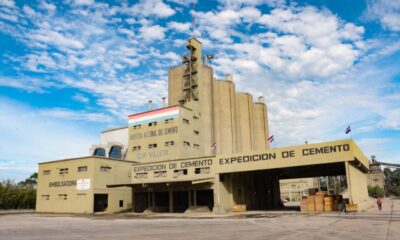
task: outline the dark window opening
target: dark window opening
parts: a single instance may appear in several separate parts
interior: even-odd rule
[[[79,166],[78,168],[78,172],[87,172],[87,166]]]
[[[124,201],[123,200],[119,200],[119,207],[123,207]]]
[[[148,148],[156,148],[157,146],[157,144],[150,144],[149,143]]]
[[[122,158],[122,150],[121,146],[112,146],[110,150],[109,157],[109,158],[120,159]]]
[[[96,148],[93,155],[96,156],[105,157],[105,149],[103,148]]]

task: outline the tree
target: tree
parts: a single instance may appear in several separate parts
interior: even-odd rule
[[[22,181],[17,184],[11,180],[5,180],[0,183],[0,209],[27,209],[34,208],[36,203],[36,193],[37,177],[37,173],[34,173],[28,178]]]
[[[393,171],[389,168],[385,168],[384,170],[385,180],[385,189],[386,195],[391,195],[400,196],[400,169],[398,168]]]

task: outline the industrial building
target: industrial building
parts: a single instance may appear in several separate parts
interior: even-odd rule
[[[255,103],[251,94],[236,91],[232,76],[228,75],[222,80],[215,79],[210,65],[203,61],[201,42],[195,38],[190,38],[187,43],[188,54],[183,56],[181,65],[170,69],[168,77],[168,102],[160,109],[153,109],[150,101],[148,111],[128,116],[128,126],[105,131],[101,135],[101,142],[91,147],[90,156],[40,163],[39,171],[36,212],[59,212],[82,213],[104,212],[111,213],[123,211],[146,212],[181,212],[205,209],[215,212],[232,211],[237,205],[244,206],[248,210],[263,210],[276,208],[281,205],[279,180],[325,176],[344,176],[347,184],[349,203],[357,204],[359,210],[365,209],[368,204],[367,181],[366,174],[369,168],[368,160],[353,140],[344,140],[271,149],[267,141],[269,136],[267,107],[262,96]]]

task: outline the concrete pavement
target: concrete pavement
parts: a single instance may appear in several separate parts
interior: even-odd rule
[[[378,211],[376,207],[365,212],[353,214],[326,213],[318,214],[276,214],[272,212],[249,215],[229,215],[213,218],[211,213],[208,219],[178,218],[171,217],[159,218],[155,216],[150,218],[126,217],[121,215],[113,216],[89,216],[42,214],[13,214],[0,216],[0,240],[14,240],[37,239],[43,240],[74,239],[142,239],[239,239],[290,239],[303,240],[320,239],[353,239],[398,240],[400,235],[400,200],[394,200],[384,199],[383,211]]]

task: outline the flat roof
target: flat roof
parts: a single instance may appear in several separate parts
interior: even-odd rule
[[[126,162],[133,163],[133,164],[138,162],[132,161],[131,161],[119,159],[110,158],[97,156],[85,156],[81,157],[69,158],[56,160],[44,162],[40,162],[38,163],[39,165],[42,164],[53,163],[65,161],[70,161],[86,159],[93,158],[108,160],[113,161]]]
[[[100,133],[111,132],[109,131],[114,131],[122,129],[128,128],[128,126],[122,126],[120,127],[110,128],[103,131]]]

